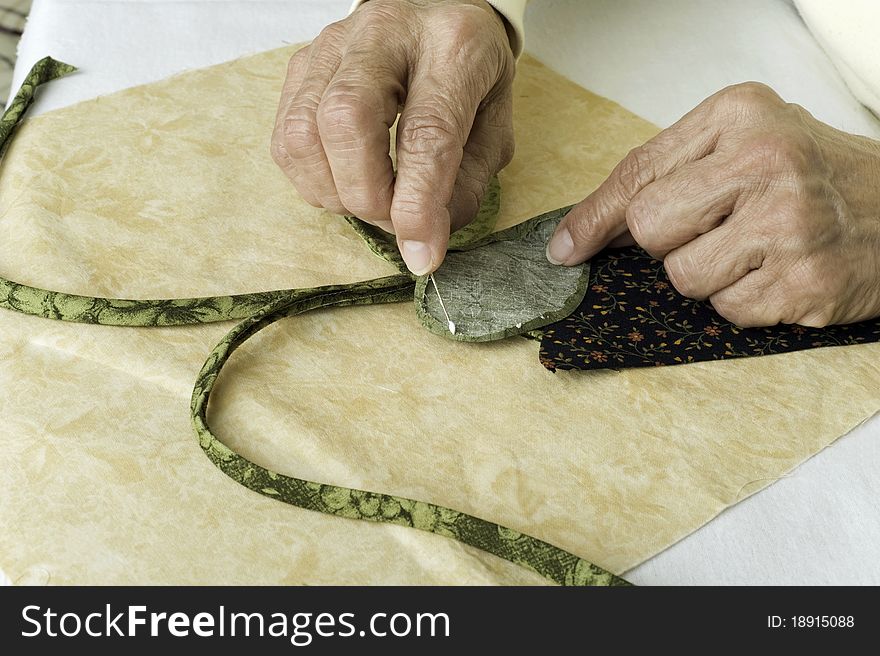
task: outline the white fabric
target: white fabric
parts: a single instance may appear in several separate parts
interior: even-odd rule
[[[766,82],[786,100],[801,104],[821,120],[845,130],[880,138],[880,123],[849,91],[836,69],[787,0],[741,0],[732,3],[719,0],[665,0],[661,3],[642,0],[538,0],[530,4],[526,19],[526,49],[568,77],[595,92],[615,100],[641,116],[665,128],[706,97],[725,86],[749,80]]]
[[[796,0],[796,4],[803,18],[836,66],[857,98],[880,117],[880,58],[878,54],[878,40],[880,36],[880,3],[876,0],[847,0],[843,2],[829,2],[825,0]]]
[[[17,89],[31,65],[47,54],[76,64],[81,71],[63,83],[49,85],[43,90],[33,113],[45,111],[132,86],[158,80],[187,69],[209,66],[240,56],[312,39],[328,23],[344,17],[349,3],[342,0],[108,0],[35,0],[20,44],[12,88]]]
[[[877,44],[880,33],[880,3],[875,0],[847,0],[843,2],[830,2],[826,0],[793,0],[804,20],[858,100],[880,117],[880,60],[877,56]],[[524,15],[529,0],[488,0],[508,21],[513,29],[514,36],[513,40],[515,53],[518,57],[526,38]],[[661,12],[667,13],[667,6],[660,5]],[[355,0],[354,8],[366,0]],[[701,26],[693,26],[698,32]],[[741,9],[734,4],[733,10]]]
[[[834,67],[787,0],[747,0],[736,3],[711,0],[622,0],[585,3],[545,0],[534,4],[527,17],[528,49],[579,83],[613,99],[660,125],[667,125],[708,94],[727,84],[754,78],[768,83],[790,100],[801,103],[826,122],[853,131],[880,137],[880,123],[853,98]],[[627,574],[638,584],[764,584],[801,583],[880,584],[880,511],[876,502],[880,481],[880,417],[875,417],[783,479],[727,511],[694,534]],[[36,113],[167,76],[183,69],[208,65],[249,53],[311,38],[323,25],[344,16],[350,3],[345,0],[266,1],[262,0],[204,0],[153,2],[146,0],[36,0],[23,40],[15,76],[16,86],[32,63],[48,53],[79,66],[82,72],[51,85],[33,107]]]

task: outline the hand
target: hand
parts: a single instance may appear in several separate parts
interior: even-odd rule
[[[272,156],[307,202],[339,214],[352,214],[396,234],[403,258],[413,273],[421,275],[435,270],[444,258],[450,232],[470,222],[476,214],[489,181],[513,156],[512,99],[513,57],[504,22],[485,0],[370,0],[345,19],[326,27],[313,43],[297,52],[290,61],[272,139]],[[402,104],[396,139],[397,178],[392,169],[389,131]]]
[[[756,82],[732,86],[708,98],[681,120],[626,156],[597,190],[569,212],[548,246],[548,258],[555,263],[571,265],[585,261],[604,247],[636,242],[653,256],[662,260],[673,285],[685,296],[708,300],[723,317],[743,327],[795,323],[813,327],[854,322],[880,316],[880,142],[845,133],[819,122],[800,106],[785,103],[771,89]]]

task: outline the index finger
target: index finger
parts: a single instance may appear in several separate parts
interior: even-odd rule
[[[701,104],[677,122],[644,144],[631,150],[598,188],[570,211],[557,228],[548,244],[547,256],[552,263],[571,266],[584,262],[612,241],[627,232],[626,211],[634,197],[649,184],[675,170],[683,164],[701,159],[714,150],[720,130],[716,123],[708,116],[706,106]]]
[[[478,104],[482,98],[470,97],[473,91],[464,89],[462,76],[451,73],[448,80],[440,81],[430,71],[422,69],[411,82],[407,101],[398,123],[397,150],[398,169],[391,209],[391,217],[403,258],[412,272],[420,276],[434,271],[444,259],[450,232],[450,214],[448,209],[464,153],[464,147],[473,124]]]

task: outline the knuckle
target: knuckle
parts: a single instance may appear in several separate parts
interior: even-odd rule
[[[696,292],[696,274],[697,268],[690,255],[673,252],[668,255],[664,260],[664,268],[671,283],[676,290],[683,295],[689,297],[693,297]]]
[[[494,21],[494,12],[490,13],[486,8],[475,5],[453,4],[439,7],[436,17],[438,29],[445,35],[451,35],[453,39],[444,39],[449,46],[456,50],[463,44],[471,42],[478,44],[483,44],[486,27]]]
[[[343,19],[329,24],[323,28],[315,40],[315,44],[319,45],[336,44],[344,40],[347,35],[349,30],[347,20]]]
[[[452,120],[439,111],[425,111],[409,115],[400,130],[398,142],[398,147],[405,153],[409,155],[430,154],[437,154],[457,147],[460,152],[463,148],[458,137],[458,131]]]
[[[316,118],[318,126],[322,128],[321,133],[332,139],[336,134],[346,135],[348,139],[352,133],[357,133],[382,111],[377,102],[374,92],[365,87],[347,83],[345,84],[332,84],[325,93],[317,109]]]
[[[303,159],[313,155],[316,148],[320,143],[319,129],[312,113],[300,108],[292,108],[283,122],[283,136],[282,145],[291,159],[296,160]]]
[[[634,239],[646,250],[650,252],[657,249],[660,245],[661,233],[657,208],[657,204],[643,193],[636,196],[628,206],[626,212],[626,219],[627,225]]]
[[[614,175],[619,187],[621,195],[628,199],[633,197],[640,189],[655,178],[655,167],[652,153],[646,144],[632,149],[615,168]]]
[[[777,93],[767,85],[754,80],[725,87],[718,95],[719,100],[732,108],[749,111],[760,110],[772,106],[781,106],[783,102]]]
[[[302,48],[292,55],[288,63],[287,72],[288,79],[300,77],[305,68],[308,59],[310,47],[307,46]]]
[[[443,12],[442,21],[443,27],[450,33],[455,36],[457,41],[462,42],[466,42],[477,39],[479,35],[485,13],[477,7],[457,6],[459,7],[449,7]]]
[[[374,1],[365,3],[358,8],[359,9],[350,16],[360,25],[367,24],[383,24],[396,23],[410,18],[412,9],[410,3],[396,2],[378,2]]]
[[[784,109],[790,119],[791,119],[798,124],[804,125],[809,123],[815,117],[804,107],[797,103],[792,103],[784,102]]]

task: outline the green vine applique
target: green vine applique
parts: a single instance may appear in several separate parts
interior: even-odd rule
[[[319,308],[408,301],[412,297],[417,283],[411,274],[403,272],[399,275],[343,285],[185,299],[128,300],[81,296],[32,287],[0,278],[0,308],[62,321],[121,326],[170,326],[242,319],[210,353],[197,378],[192,395],[191,419],[202,450],[213,464],[238,483],[251,490],[292,505],[340,517],[404,525],[455,539],[530,569],[562,585],[629,585],[625,580],[566,551],[538,539],[452,509],[420,501],[304,480],[274,472],[238,455],[213,434],[207,422],[208,400],[223,366],[235,349],[255,333],[279,320]],[[75,70],[72,66],[46,57],[33,67],[9,108],[0,119],[0,148],[4,148],[33,100],[36,87]],[[493,227],[498,204],[498,188],[489,194],[478,223],[457,242],[461,247],[474,248],[498,239],[488,234]],[[368,238],[369,231],[358,229],[374,251],[393,261],[394,253],[375,239]],[[357,219],[349,221],[358,230]]]
[[[300,290],[290,289],[231,295],[173,299],[146,299],[136,300],[90,297],[32,287],[0,277],[0,307],[18,312],[62,321],[119,326],[162,326],[185,325],[243,319],[252,315],[268,303],[294,295]],[[0,119],[0,152],[4,152],[16,128],[33,102],[36,88],[45,83],[75,71],[74,66],[46,57],[34,65],[9,107]]]
[[[229,477],[252,490],[293,505],[345,518],[399,524],[455,539],[530,569],[562,585],[629,585],[625,580],[566,551],[531,536],[455,510],[420,501],[368,491],[316,483],[277,473],[248,460],[230,449],[215,436],[208,423],[207,412],[211,393],[223,366],[235,350],[256,333],[276,321],[318,308],[370,303],[393,302],[409,298],[411,294],[411,279],[403,274],[353,286],[340,286],[303,290],[297,298],[274,303],[237,325],[219,342],[206,361],[196,380],[191,407],[193,424],[201,446],[211,461]]]
[[[495,228],[500,207],[500,184],[496,175],[490,181],[476,217],[472,222],[451,234],[448,245],[448,251],[461,251],[468,250],[482,244]],[[394,236],[372,224],[353,216],[343,217],[375,254],[393,264],[403,273],[408,273],[407,268],[400,253]]]

